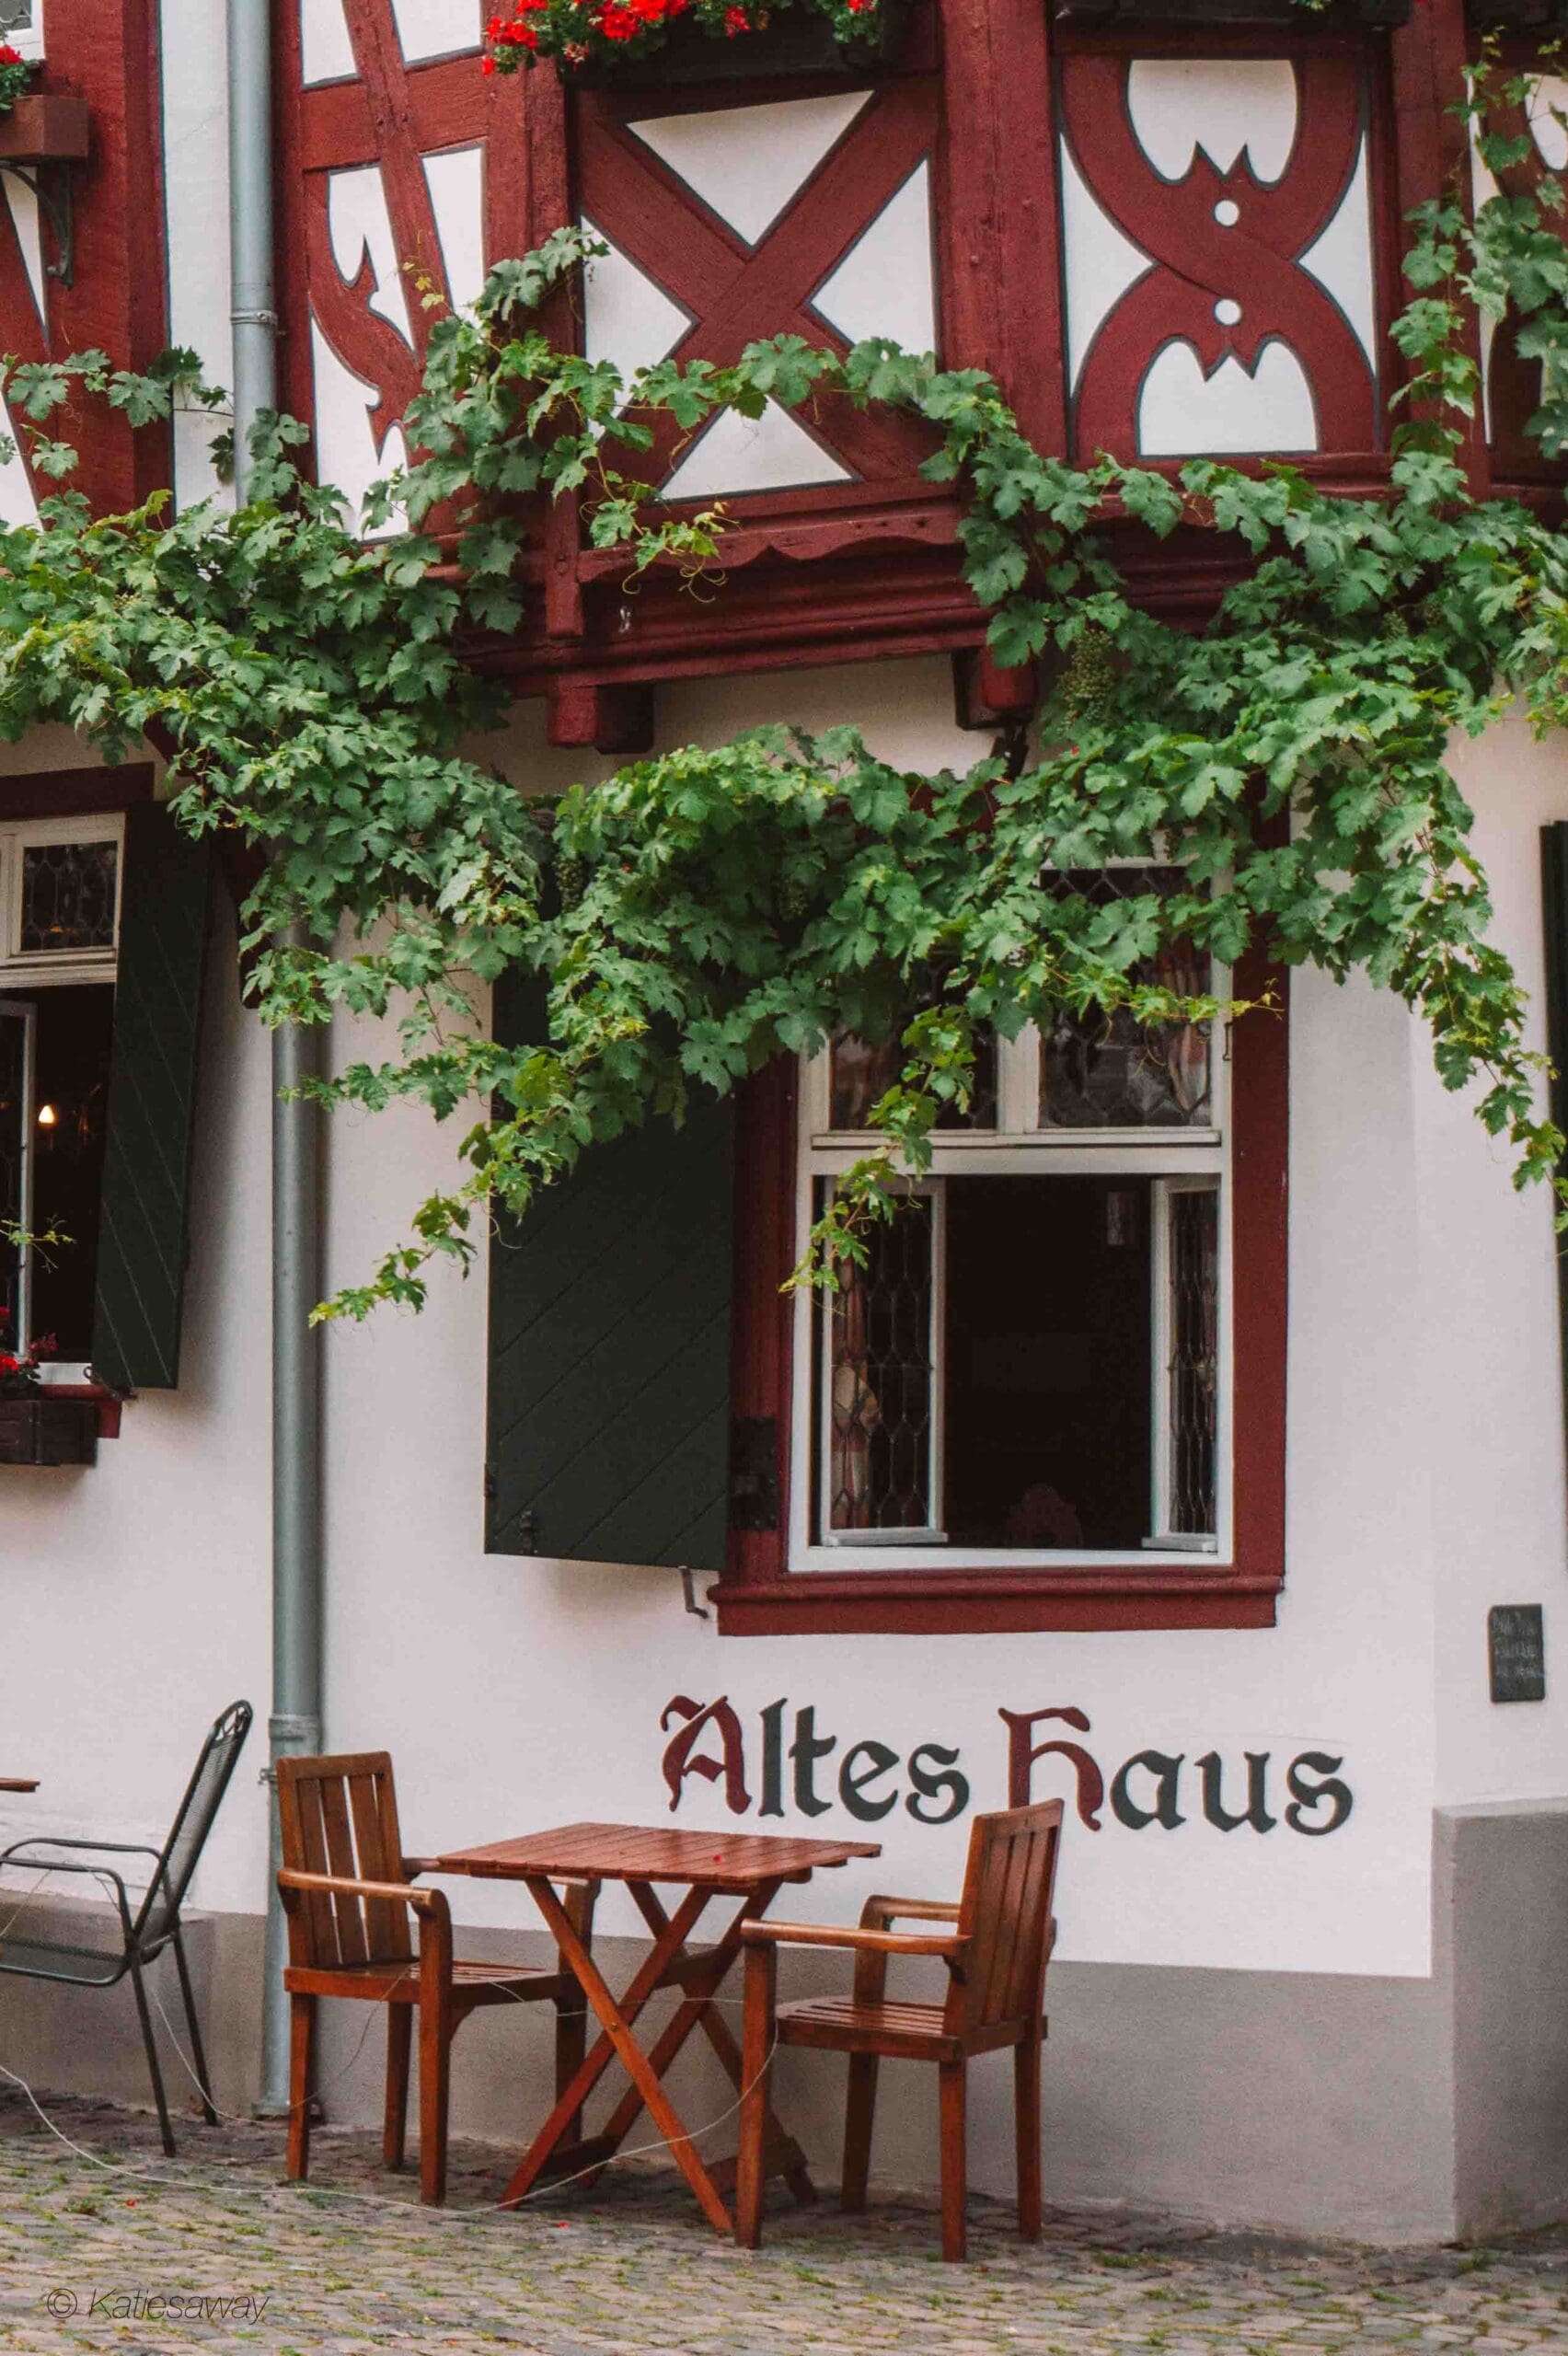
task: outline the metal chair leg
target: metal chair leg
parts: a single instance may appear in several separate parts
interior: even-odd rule
[[[202,2099],[203,2119],[208,2125],[217,2126],[220,2119],[212,2096],[210,2076],[201,2034],[188,1963],[179,1928],[177,1924],[172,1941],[190,2041],[193,2072]]]
[[[156,2052],[152,2022],[140,1962],[132,1957],[130,1973],[134,1992],[160,2127],[163,2151],[172,2157],[176,2152],[160,2065]]]

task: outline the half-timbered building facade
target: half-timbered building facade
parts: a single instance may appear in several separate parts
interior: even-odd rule
[[[1150,1058],[1127,1025],[999,1043],[966,1126],[941,1133],[919,1210],[830,1309],[779,1289],[886,1077],[855,1043],[762,1074],[738,1102],[602,1149],[521,1229],[491,1239],[487,1276],[325,1345],[326,1738],[396,1754],[407,1837],[430,1851],[575,1818],[850,1832],[885,1854],[825,1901],[854,1911],[871,1887],[951,1894],[974,1811],[1047,1793],[1068,1798],[1046,2069],[1047,2192],[1355,2234],[1437,2237],[1560,2212],[1568,2195],[1568,1611],[1562,1356],[1552,1219],[1432,1071],[1428,1041],[1390,997],[1251,964],[1232,981],[1280,1011]],[[315,468],[357,501],[398,457],[432,319],[567,222],[608,248],[552,325],[626,372],[670,357],[723,364],[778,332],[839,352],[873,334],[996,375],[1039,448],[1073,458],[1284,457],[1348,498],[1387,480],[1405,215],[1470,169],[1457,102],[1483,16],[1458,0],[915,0],[885,56],[824,70],[713,42],[660,74],[484,75],[482,0],[275,0],[274,158],[282,404],[311,425]],[[4,1275],[11,1345],[53,1333],[52,1383],[82,1405],[89,1462],[0,1467],[0,1578],[12,1645],[5,1741],[43,1782],[17,1830],[156,1834],[198,1729],[234,1692],[267,1702],[270,1600],[269,1051],[239,997],[228,885],[161,820],[159,752],[114,768],[59,731],[0,747],[0,1213],[60,1201],[90,1261],[17,1256]],[[728,505],[721,588],[703,597],[592,545],[570,499],[540,515],[519,630],[482,653],[516,696],[497,756],[521,792],[548,793],[638,752],[772,720],[858,724],[878,754],[914,769],[968,764],[1031,708],[1032,681],[995,664],[960,567],[957,499],[920,472],[930,445],[910,418],[829,402],[661,437],[648,461],[666,502]],[[46,58],[38,100],[0,129],[0,346],[37,359],[98,345],[127,366],[185,345],[228,382],[227,59],[214,0],[0,0],[0,23]],[[1541,868],[1568,819],[1568,759],[1513,719],[1453,754],[1495,887],[1498,933],[1544,1011],[1561,948]],[[198,1886],[223,2095],[255,2089],[269,1801],[236,1791]],[[448,1171],[449,1140],[409,1108],[329,1125],[327,1277],[351,1282]],[[223,497],[204,412],[148,433],[94,418],[80,480],[98,507]],[[141,2091],[137,2054],[55,1993],[0,2006],[0,2062],[50,2083]],[[1535,391],[1505,328],[1482,351],[1486,398],[1464,454],[1476,487],[1561,499],[1526,430]],[[488,2020],[457,2063],[457,2125],[512,2140],[548,2091],[545,2044]],[[1203,615],[1233,559],[1188,528],[1124,549],[1140,595],[1176,618]],[[891,2098],[878,2168],[928,2181],[936,2146],[922,2084]],[[1009,2110],[979,2071],[971,2131],[978,2181],[1009,2180]],[[329,2113],[376,2116],[375,2060],[327,2059]],[[1568,144],[1550,106],[1525,121],[1522,179],[1568,171]],[[40,494],[23,454],[0,473],[0,513],[25,520]],[[481,1941],[508,1918],[478,1885],[462,1900]]]

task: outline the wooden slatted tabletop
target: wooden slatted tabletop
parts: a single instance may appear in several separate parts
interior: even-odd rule
[[[427,1859],[428,1871],[525,1881],[558,1946],[562,1967],[575,1978],[604,2032],[559,2095],[555,2108],[510,2178],[502,2206],[526,2200],[548,2172],[592,2177],[617,2153],[645,2106],[713,2226],[724,2233],[732,2225],[718,2180],[732,2177],[732,2165],[705,2163],[662,2082],[694,2030],[701,2029],[739,2094],[744,2094],[742,2050],[714,2002],[740,1953],[742,1924],[764,1912],[782,1882],[806,1882],[813,1871],[881,1855],[880,1844],[744,1833],[716,1833],[592,1821],[575,1823]],[[653,1935],[653,1946],[619,1997],[612,1991],[553,1885],[571,1882],[624,1882]],[[813,2196],[802,2150],[767,2111],[764,2170],[781,2173],[801,2200]],[[582,2109],[614,2057],[632,2080],[601,2132],[581,2140]],[[680,1989],[682,1999],[650,2046],[643,2048],[635,2027],[651,1996],[667,1986]],[[728,1926],[712,1945],[694,1949],[688,1942],[699,1918],[713,1902],[740,1900]],[[686,1893],[670,1913],[653,1889],[657,1883],[683,1885]]]
[[[647,1828],[600,1822],[582,1822],[441,1855],[432,1861],[433,1871],[480,1877],[615,1880],[652,1883],[668,1882],[739,1895],[766,1883],[807,1880],[813,1872],[880,1854],[880,1844],[741,1833],[712,1834],[672,1828]]]

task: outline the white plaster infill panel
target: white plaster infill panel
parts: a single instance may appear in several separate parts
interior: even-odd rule
[[[486,274],[484,245],[484,152],[479,144],[425,155],[422,163],[440,245],[450,299],[455,309],[471,306],[482,292]]]
[[[302,79],[306,87],[328,81],[353,77],[358,71],[341,0],[299,0],[302,49]]]
[[[583,215],[581,225],[586,235],[602,240],[610,250],[589,263],[584,272],[583,329],[585,356],[594,363],[608,362],[616,367],[624,384],[629,387],[638,369],[653,365],[674,349],[693,324],[689,314],[607,237],[594,221]]]
[[[1182,339],[1165,345],[1146,374],[1138,406],[1138,450],[1143,456],[1310,453],[1320,445],[1311,388],[1297,354],[1277,339],[1265,343],[1251,373],[1234,355],[1227,355],[1206,378],[1195,349]]]
[[[225,12],[208,0],[160,0],[161,92],[169,338],[171,344],[199,352],[208,382],[228,386],[232,381],[229,315],[231,306],[228,237],[228,109]],[[178,410],[173,422],[174,487],[181,509],[208,499],[232,506],[234,487],[220,480],[212,455],[212,443],[233,421],[228,411]]]
[[[1543,75],[1532,87],[1527,108],[1531,135],[1545,165],[1555,173],[1568,167],[1568,80],[1559,75]]]
[[[936,294],[933,259],[929,166],[923,160],[870,223],[812,298],[812,307],[850,342],[883,336],[915,353],[934,353],[937,346]]]
[[[313,318],[311,328],[317,461],[321,479],[341,489],[347,500],[349,527],[358,529],[366,495],[373,482],[406,463],[406,443],[400,427],[394,425],[378,449],[371,419],[378,398],[376,388],[363,382],[344,364]],[[395,518],[386,529],[402,528]]]
[[[1125,235],[1102,209],[1082,178],[1065,135],[1058,141],[1070,388],[1075,389],[1095,334],[1126,292],[1152,265],[1150,258]]]
[[[1136,59],[1129,65],[1127,108],[1136,135],[1159,173],[1172,181],[1185,178],[1200,148],[1221,172],[1228,171],[1244,153],[1254,179],[1275,183],[1286,171],[1296,139],[1298,108],[1295,71],[1286,60]]]
[[[748,244],[756,244],[868,103],[870,92],[854,92],[758,105],[699,110],[632,121],[626,127],[686,183],[704,202]]]
[[[39,201],[33,190],[13,173],[3,175],[6,199],[40,323],[45,320],[46,287],[40,233]]]
[[[1324,288],[1354,329],[1371,370],[1377,375],[1375,298],[1370,196],[1365,133],[1358,148],[1355,167],[1336,212],[1316,242],[1300,256],[1300,265]]]
[[[482,17],[480,0],[393,0],[394,17],[405,62],[410,64],[443,56],[475,51],[482,45]]]
[[[721,411],[702,433],[687,456],[664,484],[662,495],[666,500],[709,499],[769,491],[824,485],[851,479],[847,470],[775,401],[769,400],[761,416],[754,421],[732,410]]]
[[[372,165],[329,175],[329,222],[334,261],[346,284],[355,281],[367,255],[377,283],[367,306],[390,323],[413,349],[407,298],[379,166]]]
[[[0,468],[0,520],[6,525],[35,525],[39,522],[38,505],[27,470],[18,449]],[[18,440],[16,425],[6,403],[0,399],[0,433],[13,444]]]

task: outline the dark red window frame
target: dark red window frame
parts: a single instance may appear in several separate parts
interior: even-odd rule
[[[714,1591],[721,1634],[1009,1633],[1143,1628],[1273,1626],[1285,1572],[1288,1118],[1288,990],[1286,975],[1252,951],[1235,968],[1237,997],[1274,1001],[1238,1019],[1231,1029],[1230,1168],[1233,1265],[1233,1549],[1229,1561],[1199,1566],[1002,1567],[791,1572],[788,1567],[793,1376],[793,1299],[779,1290],[796,1259],[797,1066],[782,1057],[750,1083],[740,1118],[736,1163],[736,1235],[732,1415],[772,1426],[778,1507],[772,1529],[731,1530],[726,1574]]]

